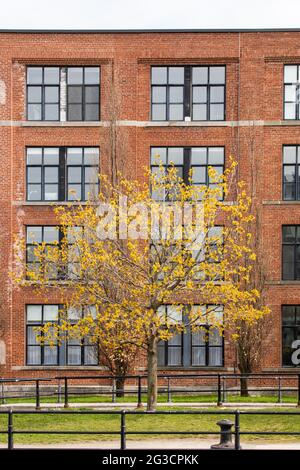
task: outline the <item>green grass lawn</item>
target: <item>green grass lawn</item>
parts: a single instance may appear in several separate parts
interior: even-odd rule
[[[29,434],[23,435],[14,434],[14,444],[42,444],[75,443],[81,441],[87,442],[103,440],[120,440],[118,435],[84,435],[85,431],[119,432],[120,426],[120,416],[114,415],[88,415],[70,414],[66,413],[45,415],[40,414],[30,415],[14,415],[14,431],[38,430],[49,431],[81,431],[83,435],[53,435],[49,434],[39,435]],[[136,432],[152,431],[153,432],[164,431],[169,434],[162,436],[155,434],[151,436],[141,435],[128,435],[126,439],[143,439],[168,437],[185,438],[183,437],[200,438],[209,437],[217,442],[220,436],[204,436],[172,435],[172,432],[180,431],[184,432],[193,431],[220,431],[215,422],[222,418],[233,419],[228,414],[220,415],[148,415],[126,415],[127,432]],[[281,416],[241,415],[241,431],[278,431],[287,432],[300,431],[300,416]],[[242,442],[247,440],[282,441],[300,441],[300,436],[241,436]],[[7,415],[0,415],[0,431],[7,430]],[[7,442],[7,436],[0,434],[0,443]],[[210,412],[218,408],[210,408]]]

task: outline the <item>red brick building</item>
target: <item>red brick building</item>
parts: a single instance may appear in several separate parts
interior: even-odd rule
[[[186,164],[185,155],[202,158],[199,180],[205,182],[207,165],[225,166],[230,154],[239,161],[239,177],[254,185],[254,195],[260,206],[261,236],[266,266],[267,302],[272,310],[271,330],[265,340],[262,371],[283,371],[290,368],[290,342],[300,337],[300,85],[300,31],[267,31],[59,32],[33,32],[1,31],[0,36],[0,137],[1,159],[0,175],[1,221],[0,241],[1,331],[1,375],[8,377],[44,376],[64,370],[67,374],[103,369],[93,358],[92,351],[83,345],[71,344],[58,351],[51,352],[36,345],[32,333],[33,326],[49,319],[49,310],[31,289],[13,286],[8,273],[12,270],[14,236],[23,235],[30,246],[30,230],[46,242],[60,235],[51,228],[56,223],[53,214],[53,204],[65,204],[73,189],[82,200],[92,184],[91,168],[100,162],[100,171],[107,166],[107,123],[112,120],[111,107],[113,90],[118,90],[118,112],[116,123],[127,142],[126,167],[133,177],[141,177],[144,165],[149,165],[151,148],[159,147],[164,155],[174,154]],[[215,350],[185,337],[165,351],[164,363],[167,370],[220,371],[233,371],[237,364],[234,350],[228,339]],[[59,299],[54,291],[48,304],[59,305]]]

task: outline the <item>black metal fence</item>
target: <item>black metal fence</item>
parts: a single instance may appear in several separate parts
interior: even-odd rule
[[[215,411],[209,410],[176,410],[149,412],[145,411],[115,410],[109,411],[89,410],[69,411],[59,410],[54,411],[44,410],[37,411],[23,410],[15,411],[11,410],[0,410],[0,415],[7,415],[7,429],[1,429],[0,434],[7,435],[7,449],[11,450],[14,449],[14,436],[19,435],[83,435],[87,436],[96,435],[103,436],[114,435],[119,437],[121,450],[125,450],[127,445],[127,436],[139,435],[150,436],[157,435],[180,436],[185,435],[194,436],[213,435],[217,436],[221,432],[197,429],[193,431],[163,431],[159,430],[141,431],[131,430],[127,429],[126,417],[130,415],[141,415],[145,416],[162,415],[166,416],[191,415],[230,416],[234,418],[233,429],[232,434],[234,438],[232,449],[237,450],[241,450],[241,436],[300,436],[300,431],[291,432],[283,431],[243,431],[240,422],[240,417],[243,415],[260,416],[300,416],[300,411],[296,412],[286,411],[261,411],[219,410]],[[63,414],[64,416],[79,415],[101,415],[120,416],[119,431],[103,431],[47,430],[35,430],[31,429],[21,430],[14,429],[14,417],[17,415],[49,415],[58,416]]]
[[[43,378],[20,378],[0,379],[0,401],[3,405],[9,399],[31,398],[35,399],[35,406],[38,411],[41,406],[41,399],[55,397],[58,403],[62,403],[67,409],[73,397],[86,397],[90,395],[101,397],[102,396],[109,396],[113,404],[117,401],[117,395],[122,392],[125,396],[136,396],[137,407],[142,407],[143,394],[147,393],[147,375],[129,375],[125,376],[126,383],[130,382],[126,388],[121,390],[117,388],[117,380],[124,377],[105,375],[87,376],[58,376]],[[216,405],[220,406],[227,401],[229,395],[234,396],[241,393],[243,386],[243,379],[247,379],[250,393],[269,394],[277,397],[277,402],[281,404],[284,393],[294,394],[295,402],[300,407],[300,373],[293,373],[275,374],[271,373],[255,374],[197,374],[182,374],[158,375],[158,395],[165,397],[167,402],[171,403],[174,396],[182,394],[186,397],[196,395],[198,399],[207,394],[215,396]],[[11,393],[11,385],[25,385],[31,385],[30,390]],[[87,387],[83,390],[76,390],[77,384],[85,385],[89,383],[94,383],[92,392]],[[182,385],[178,386],[181,381]]]

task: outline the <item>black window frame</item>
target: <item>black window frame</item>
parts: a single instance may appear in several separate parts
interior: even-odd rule
[[[294,64],[284,64],[283,69],[283,119],[286,120],[299,120],[300,118],[300,63],[298,64],[292,63]],[[295,113],[295,118],[287,118],[286,115],[286,110],[285,106],[286,104],[295,103],[292,101],[286,101],[286,86],[292,86],[295,85],[296,89]],[[285,72],[285,68],[287,67],[291,67],[296,65],[297,69],[297,82],[285,82],[285,77],[284,79]]]
[[[288,329],[293,331],[293,335],[294,339],[293,341],[300,340],[300,305],[294,304],[285,304],[281,306],[281,343],[282,347],[281,356],[282,366],[285,367],[294,367],[292,368],[298,367],[298,369],[300,365],[294,364],[290,361],[285,361],[286,355],[285,347],[289,350],[289,354],[291,354],[292,350],[289,346],[284,344],[285,332]],[[284,309],[289,309],[294,310],[294,322],[289,323],[284,321]],[[299,319],[297,323],[297,315],[299,315]]]
[[[68,202],[77,200],[84,202],[88,200],[85,196],[85,190],[88,185],[85,177],[87,168],[94,168],[98,175],[99,174],[100,168],[100,147],[82,146],[81,147],[75,146],[67,146],[63,147],[55,146],[47,146],[43,147],[37,146],[27,146],[25,151],[26,167],[26,201],[31,202],[44,202],[48,203],[64,201]],[[45,199],[45,178],[44,176],[46,167],[58,167],[58,181],[54,183],[58,185],[58,199]],[[81,199],[70,197],[69,192],[68,168],[72,166],[81,168],[81,183],[79,183],[81,187]],[[29,185],[34,184],[39,185],[39,183],[28,183],[28,168],[41,168],[41,181],[40,185],[41,191],[41,199],[29,199]],[[59,161],[58,165],[44,165],[44,157],[45,149],[55,149],[59,148]],[[68,149],[75,149],[81,149],[82,155],[82,164],[74,165],[70,165],[67,163]],[[42,153],[42,165],[37,165],[27,164],[28,150],[32,149],[41,149]],[[98,163],[94,165],[92,164],[85,164],[84,160],[85,154],[85,150],[89,149],[98,150]],[[97,182],[91,184],[94,184],[98,195],[100,182],[98,177]]]
[[[60,244],[63,237],[63,235],[61,231],[56,225],[43,225],[35,224],[37,225],[30,224],[32,225],[26,225],[25,227],[26,239],[26,253],[25,258],[26,268],[30,265],[39,265],[42,263],[39,261],[30,261],[28,257],[30,247],[31,248],[36,248],[38,244],[45,243],[45,247],[50,246],[55,247],[53,246],[58,246],[53,242],[44,243],[45,235],[45,228],[57,228],[58,238],[57,243]],[[37,228],[41,228],[42,238],[42,242],[37,242],[33,241],[32,243],[28,243],[28,239],[29,229],[33,227]],[[49,280],[56,280],[60,279],[64,277],[63,273],[57,272],[57,275],[54,276],[49,278]],[[45,266],[43,266],[43,269],[45,269]]]
[[[205,65],[207,64],[182,65],[178,64],[174,65],[169,65],[159,64],[157,65],[151,65],[150,76],[150,85],[151,89],[150,96],[150,119],[154,122],[177,121],[185,121],[187,117],[191,121],[207,122],[208,121],[212,122],[225,121],[226,119],[226,74],[227,76],[226,64],[221,64]],[[193,69],[201,67],[208,69],[208,80],[207,84],[193,84]],[[171,68],[184,68],[184,80],[183,84],[177,84],[169,83],[169,74]],[[152,81],[152,72],[154,68],[166,68],[167,72],[167,79],[165,84],[154,84]],[[183,87],[183,103],[170,103],[170,88],[174,86],[179,86]],[[224,67],[224,83],[216,83],[210,82],[210,70],[214,68],[219,68]],[[206,104],[206,119],[197,120],[192,117],[194,113],[193,108],[194,104]],[[182,119],[170,119],[170,104],[183,104],[183,114]],[[206,102],[194,102],[194,87],[202,86],[207,88]],[[224,94],[224,102],[211,102],[211,87],[222,87]],[[153,106],[153,105],[162,104],[166,106],[165,119],[154,119],[153,114]],[[223,105],[223,119],[211,119],[211,112],[210,108],[212,104]],[[166,88],[166,96],[165,101],[153,102],[153,88]]]
[[[95,367],[99,366],[99,352],[97,344],[92,344],[86,343],[86,338],[79,340],[80,345],[69,345],[68,339],[62,339],[62,344],[60,345],[58,341],[56,345],[57,355],[57,360],[55,364],[45,364],[44,352],[45,344],[34,344],[32,345],[28,343],[28,332],[29,328],[40,327],[48,323],[54,323],[60,322],[60,312],[64,310],[65,312],[65,306],[62,304],[25,304],[26,330],[26,366],[38,366],[57,367],[62,366],[75,367],[73,368],[84,366]],[[42,322],[28,323],[27,313],[30,306],[41,306],[42,312]],[[44,321],[44,307],[49,305],[58,307],[58,319],[51,321]],[[80,364],[70,364],[68,358],[69,358],[68,351],[68,347],[80,347]],[[41,354],[41,359],[40,363],[29,363],[28,347],[35,347],[40,348]],[[93,364],[85,361],[85,354],[86,348],[92,348],[96,351],[97,357],[97,363]],[[84,314],[84,309],[82,306],[82,318]],[[73,322],[75,325],[76,321]]]
[[[61,92],[61,67],[53,65],[28,65],[26,69],[26,119],[29,121],[40,122],[44,121],[55,122],[60,122],[60,114]],[[45,68],[51,68],[58,69],[59,73],[59,79],[58,84],[49,84],[45,83]],[[33,68],[38,69],[42,68],[42,82],[39,84],[32,84],[28,83],[28,70]],[[45,87],[58,88],[58,102],[53,102],[46,103],[45,98]],[[58,106],[58,119],[45,119],[45,108],[47,104],[54,104]],[[33,104],[39,104],[41,107],[41,119],[29,119],[29,105]],[[40,87],[41,89],[41,102],[29,102],[29,87],[35,88]]]
[[[100,121],[101,117],[101,111],[100,107],[101,99],[101,90],[100,86],[101,82],[101,71],[100,67],[96,66],[67,66],[66,69],[66,116],[68,122],[96,122]],[[69,69],[77,69],[82,67],[83,73],[83,79],[82,84],[69,84],[68,79]],[[99,68],[99,84],[93,84],[85,83],[85,70],[88,68]],[[81,94],[82,100],[77,103],[70,103],[69,98],[69,94],[70,88],[76,88],[81,87]],[[98,89],[98,102],[86,103],[86,88],[89,87]],[[86,110],[85,108],[87,104],[98,105],[98,115],[97,119],[86,119]],[[73,105],[72,104],[81,105],[81,119],[70,119],[70,114],[69,105]]]
[[[300,281],[300,259],[298,263],[297,260],[297,248],[299,248],[299,254],[300,252],[300,225],[296,224],[284,224],[286,225],[282,225],[282,258],[281,256],[282,262],[282,280],[285,281]],[[294,227],[295,229],[295,235],[294,242],[288,242],[284,241],[284,229],[288,227]],[[293,254],[293,262],[291,263],[284,261],[284,256],[285,246],[290,246],[294,247]],[[284,276],[284,265],[288,265],[286,264],[292,264],[293,266],[293,277],[288,277]],[[299,277],[297,277],[297,264],[299,264]],[[297,242],[297,233],[299,230],[299,242]]]
[[[288,144],[290,145],[283,145],[282,148],[282,199],[285,201],[300,201],[300,146],[296,144],[297,145]],[[284,163],[284,152],[286,148],[295,148],[295,163]],[[289,182],[284,180],[285,174],[284,176],[284,171],[286,167],[295,167],[295,178],[294,182]],[[285,190],[288,185],[294,185],[294,192],[295,198],[289,198],[285,197]]]

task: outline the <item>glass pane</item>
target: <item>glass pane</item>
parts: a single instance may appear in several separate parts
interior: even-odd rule
[[[151,72],[151,83],[154,84],[166,84],[167,82],[167,67],[152,67]]]
[[[69,104],[68,107],[68,120],[75,121],[82,121],[82,105],[80,104]]]
[[[37,243],[41,243],[42,241],[42,227],[40,226],[28,226],[27,229],[27,243],[33,243],[33,242]]]
[[[169,305],[168,307],[167,305],[167,313],[168,321],[178,322],[182,323],[182,308],[180,307],[173,306]],[[169,340],[169,344],[181,344],[181,334],[175,336]]]
[[[36,185],[36,184],[34,185],[28,185],[27,188],[27,199],[30,201],[40,201],[41,199],[41,185]]]
[[[168,164],[173,163],[176,165],[183,165],[183,163],[184,149],[180,147],[179,148],[175,148],[169,148],[168,151]]]
[[[81,181],[81,167],[75,167],[70,166],[72,167],[68,167],[68,181],[71,183],[80,183]]]
[[[283,242],[288,243],[293,243],[295,242],[296,232],[296,227],[294,226],[284,226],[283,229]]]
[[[56,365],[58,362],[58,350],[56,346],[51,347],[47,346],[44,346],[44,365]]]
[[[58,168],[53,166],[54,167],[46,167],[44,170],[44,177],[45,183],[54,183],[58,182]]]
[[[59,68],[57,67],[44,67],[44,83],[47,84],[59,84],[60,80],[59,73]]]
[[[165,344],[162,340],[158,345],[158,364],[159,366],[163,366],[166,365],[165,362]]]
[[[68,187],[68,200],[81,200],[81,185],[75,184],[69,184]]]
[[[285,165],[283,169],[284,182],[294,182],[295,180],[295,171],[296,167],[292,165],[287,166]]]
[[[80,365],[81,363],[81,346],[68,346],[68,352],[67,363],[70,365]]]
[[[27,344],[32,345],[38,345],[40,344],[37,338],[39,336],[39,332],[36,332],[35,330],[35,326],[33,326],[27,328]]]
[[[82,318],[82,310],[81,308],[69,307],[67,311],[67,317],[69,320],[76,321],[76,322],[80,319]]]
[[[193,173],[192,178],[194,183],[198,183],[206,184],[206,167],[192,167]]]
[[[172,120],[182,120],[183,118],[183,105],[172,105],[172,103],[169,107],[169,119]]]
[[[206,331],[202,330],[200,330],[192,333],[192,345],[195,346],[204,346],[206,343],[206,338],[205,340],[206,335]]]
[[[69,67],[67,70],[67,83],[70,84],[83,84],[83,68],[81,67]]]
[[[27,305],[27,323],[33,322],[36,323],[41,323],[42,321],[42,306],[40,305]]]
[[[211,104],[210,107],[210,120],[224,120],[224,105],[222,104]]]
[[[54,87],[52,86],[50,87],[45,87],[45,102],[48,103],[58,103],[59,99],[59,92],[58,87]]]
[[[286,200],[295,200],[296,198],[296,184],[294,183],[284,183],[283,188],[283,199]]]
[[[41,348],[38,346],[28,346],[27,351],[27,364],[30,365],[40,365],[41,363]]]
[[[96,167],[86,167],[85,170],[85,183],[94,183],[98,181],[98,168]]]
[[[85,67],[84,70],[84,78],[85,84],[99,84],[100,82],[100,68],[98,67]]]
[[[67,151],[67,165],[80,165],[82,164],[82,160],[83,150],[81,147],[77,148],[73,147],[75,148],[68,148]]]
[[[296,85],[286,85],[285,88],[285,101],[291,102],[295,102],[296,100]]]
[[[85,346],[84,349],[84,364],[87,365],[96,365],[98,364],[98,360],[97,347],[95,346]]]
[[[184,84],[184,67],[169,67],[169,84]]]
[[[52,243],[59,240],[59,231],[57,227],[49,226],[45,226],[44,229],[44,239],[45,243]]]
[[[157,161],[161,161],[164,164],[166,164],[166,158],[167,150],[164,146],[164,148],[160,148],[156,147],[155,148],[151,148],[151,163],[156,165]]]
[[[193,67],[192,76],[192,82],[194,85],[197,84],[207,84],[208,82],[208,68],[206,67]]]
[[[70,86],[72,87],[68,87],[68,103],[82,103],[82,87],[80,86]]]
[[[84,199],[86,200],[97,197],[99,193],[99,188],[98,184],[94,183],[96,184],[85,184],[84,191]]]
[[[172,366],[181,365],[182,360],[181,359],[181,347],[170,347],[172,348],[168,348],[168,365]]]
[[[157,104],[159,105],[154,104],[153,106],[152,104],[152,120],[166,120],[166,105]]]
[[[41,181],[41,167],[30,167],[27,169],[27,173],[28,183],[40,183]]]
[[[97,148],[85,148],[84,151],[84,164],[87,165],[99,165],[99,149]]]
[[[44,151],[44,165],[58,165],[59,163],[59,148],[45,148]]]
[[[210,147],[208,150],[208,164],[210,165],[223,164],[224,162],[224,149],[221,147]]]
[[[222,86],[212,86],[214,87],[210,87],[210,101],[213,103],[217,103],[224,102],[224,87]]]
[[[28,120],[32,120],[33,121],[42,119],[42,110],[41,105],[35,104],[28,104]]]
[[[41,165],[42,163],[42,148],[28,148],[27,151],[27,164],[30,165]]]
[[[191,153],[191,163],[192,165],[199,164],[207,164],[207,148],[205,147],[201,148],[192,148]]]
[[[43,71],[42,67],[28,67],[27,70],[27,84],[42,84],[42,77]]]
[[[203,120],[207,120],[207,108],[206,104],[201,104],[199,105],[193,105],[193,120],[199,120],[199,121]]]
[[[46,104],[45,107],[45,120],[53,121],[59,119],[59,108],[58,104]]]
[[[194,86],[193,89],[193,102],[196,103],[206,103],[207,101],[207,87],[205,86]]]
[[[297,81],[297,66],[294,65],[284,66],[284,82],[287,83],[296,83]]]
[[[206,364],[206,360],[205,358],[206,356],[204,347],[193,347],[192,350],[192,365],[205,366]]]
[[[166,101],[166,87],[160,87],[154,86],[156,87],[152,87],[152,102],[155,103],[165,103]]]
[[[293,103],[285,103],[284,108],[284,118],[287,119],[296,119],[296,105]]]
[[[293,306],[283,306],[282,309],[282,324],[285,325],[294,325],[295,323],[295,307]]]
[[[42,99],[42,88],[38,86],[29,86],[27,92],[27,97],[28,103],[41,103]]]
[[[218,346],[222,345],[222,337],[219,333],[218,329],[214,328],[211,328],[209,331],[209,342],[210,346]]]
[[[86,86],[85,89],[85,102],[88,103],[99,103],[99,87],[93,86]]]
[[[44,197],[46,201],[57,201],[58,199],[58,184],[46,184],[44,188],[45,192],[45,196]]]
[[[174,87],[174,86],[169,88],[169,101],[172,103],[183,103],[183,87]]]
[[[284,146],[283,151],[283,163],[296,163],[296,146]]]
[[[85,120],[90,121],[95,121],[99,120],[99,103],[97,104],[89,104],[85,105]]]
[[[209,71],[210,79],[209,77],[210,84],[225,84],[225,67],[223,66],[219,66],[221,67],[210,67]]]
[[[222,348],[220,347],[210,347],[209,350],[209,365],[212,366],[221,366],[222,364]]]

